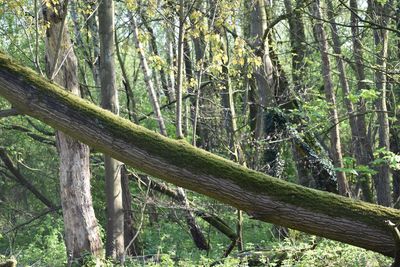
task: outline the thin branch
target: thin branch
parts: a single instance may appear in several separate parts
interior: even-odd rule
[[[1,234],[7,234],[14,231],[18,230],[18,229],[23,227],[29,224],[30,224],[36,220],[40,219],[42,217],[50,213],[55,212],[61,209],[61,206],[57,206],[59,207],[51,208],[50,208],[44,211],[32,218],[27,221],[16,226],[11,229],[4,232]]]
[[[2,147],[0,147],[0,158],[3,162],[7,168],[14,176],[16,181],[27,188],[30,191],[44,204],[50,209],[56,209],[56,207],[49,199],[36,189],[32,183],[25,178],[15,166],[11,159],[8,155],[6,150]]]

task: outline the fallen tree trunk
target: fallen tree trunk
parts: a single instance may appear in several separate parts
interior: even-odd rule
[[[0,53],[0,94],[7,99],[21,112],[36,118],[109,155],[139,170],[177,185],[211,197],[245,211],[255,219],[273,223],[368,249],[390,256],[394,256],[395,242],[390,228],[385,224],[385,220],[396,222],[400,219],[400,211],[355,200],[289,183],[246,168],[227,160],[192,146],[183,141],[172,140],[132,123],[77,97],[72,95],[56,85],[40,77],[33,71],[17,64]]]

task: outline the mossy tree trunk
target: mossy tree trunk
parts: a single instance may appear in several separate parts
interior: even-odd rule
[[[60,87],[40,77],[33,71],[19,65],[0,53],[0,94],[8,100],[21,112],[41,120],[46,123],[139,170],[164,180],[208,196],[247,212],[251,216],[256,219],[284,226],[372,250],[390,256],[394,256],[395,244],[391,230],[385,223],[385,220],[398,221],[400,217],[400,211],[389,208],[351,199],[334,194],[307,188],[294,184],[254,171],[192,146],[183,141],[172,140],[132,123],[67,92]]]

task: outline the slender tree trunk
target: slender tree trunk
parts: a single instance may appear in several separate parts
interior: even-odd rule
[[[142,13],[141,15],[143,23],[150,36],[150,46],[152,53],[156,56],[160,57],[160,53],[158,47],[156,37],[154,34],[153,28]],[[159,76],[161,81],[161,85],[165,96],[168,98],[168,102],[170,103],[174,101],[174,100],[173,96],[172,99],[170,93],[168,86],[166,75],[165,71],[163,65],[159,70]]]
[[[359,93],[364,89],[369,89],[369,85],[366,81],[366,78],[364,70],[364,61],[362,48],[361,35],[359,28],[359,18],[357,12],[358,9],[357,0],[350,0],[351,16],[351,26],[353,49],[355,65],[355,74],[357,81],[357,90]],[[357,130],[358,134],[357,138],[360,145],[360,151],[361,155],[359,155],[360,165],[369,166],[373,160],[372,144],[367,135],[367,129],[365,116],[366,112],[366,104],[364,99],[360,98],[357,104],[356,109],[358,114],[357,119]],[[373,202],[373,195],[371,189],[369,178],[360,182],[364,201]]]
[[[201,33],[200,36],[193,39],[195,57],[197,64],[200,64],[200,69],[196,72],[197,81],[196,92],[192,100],[193,104],[193,123],[192,144],[195,146],[199,146],[204,148],[206,147],[205,140],[205,131],[208,131],[202,127],[201,122],[200,106],[202,105],[202,85],[204,78],[205,74],[204,74],[206,66],[205,59],[205,52],[207,47],[204,43],[204,37]]]
[[[121,170],[122,164],[105,153],[104,158],[106,189],[107,214],[106,239],[106,256],[117,260],[123,263],[124,247],[124,215],[122,199],[121,176]],[[115,114],[119,115],[119,107],[118,94],[116,85],[114,55],[115,51],[114,46],[114,9],[113,0],[102,0],[99,6],[98,14],[99,18],[100,56],[101,101],[101,106],[105,109],[109,110]]]
[[[290,29],[289,30],[290,40],[292,52],[292,78],[294,86],[294,90],[298,97],[302,99],[305,97],[305,86],[304,77],[307,63],[305,62],[305,58],[307,50],[306,41],[303,18],[302,17],[301,11],[296,8],[301,5],[304,0],[296,0],[296,4],[295,9],[293,9],[291,0],[284,0],[285,8],[287,14],[293,14],[289,17],[288,21]]]
[[[252,92],[256,93],[255,99],[257,104],[255,122],[255,140],[260,140],[264,137],[265,108],[272,107],[275,105],[275,99],[273,69],[272,61],[270,57],[268,39],[264,40],[262,38],[267,27],[267,16],[265,2],[264,0],[256,0],[254,6],[251,11],[251,22],[250,37],[256,39],[254,43],[257,48],[256,55],[262,58],[262,62],[261,66],[256,68],[255,72],[253,73],[255,81],[256,89]]]
[[[326,1],[328,10],[328,18],[330,22],[331,29],[333,42],[333,49],[335,53],[337,65],[339,73],[339,78],[343,93],[345,105],[348,113],[351,132],[351,137],[353,150],[356,158],[357,164],[361,164],[362,160],[361,158],[362,152],[361,150],[362,148],[358,138],[359,135],[358,130],[357,118],[355,112],[353,104],[350,99],[350,90],[346,75],[345,65],[342,57],[341,44],[338,33],[337,25],[335,19],[335,15],[332,2],[328,0]],[[366,182],[368,182],[368,176],[359,177]],[[349,191],[345,193],[351,193]]]
[[[221,31],[224,35],[222,41],[224,53],[227,57],[227,61],[222,65],[223,79],[224,83],[223,88],[221,92],[221,97],[223,109],[223,121],[226,122],[223,126],[226,130],[228,138],[229,144],[229,150],[231,154],[230,158],[235,162],[245,166],[246,165],[243,152],[241,148],[241,145],[238,139],[238,130],[236,118],[236,114],[234,100],[233,92],[229,73],[230,59],[230,54],[228,44],[228,37],[226,31]],[[236,233],[238,238],[234,241],[237,245],[239,251],[244,251],[243,232],[243,213],[241,210],[237,210],[237,214]]]
[[[162,115],[159,103],[155,89],[152,80],[151,76],[151,72],[149,68],[143,47],[139,39],[139,30],[137,24],[136,19],[132,13],[131,16],[131,21],[133,29],[135,45],[137,50],[139,54],[140,59],[143,73],[145,82],[147,86],[147,89],[152,106],[156,116],[161,134],[166,136],[167,134],[165,124]]]
[[[185,24],[184,20],[185,16],[184,11],[184,0],[180,0],[179,5],[180,5],[179,12],[179,26],[178,41],[177,74],[177,78],[176,101],[176,136],[179,140],[184,138],[182,128],[182,97],[183,83],[184,51],[184,34],[185,34],[184,30]]]
[[[312,5],[312,12],[316,19],[314,27],[314,32],[316,39],[318,42],[322,60],[322,72],[324,84],[324,88],[327,102],[330,106],[329,109],[330,119],[334,125],[330,131],[331,149],[334,164],[336,168],[344,168],[342,156],[340,135],[339,122],[336,104],[336,101],[331,74],[330,60],[328,54],[328,45],[324,28],[322,22],[322,16],[320,6],[320,1],[316,0]],[[345,173],[341,170],[336,171],[338,181],[339,193],[342,195],[349,195],[350,193]]]
[[[294,85],[294,91],[297,97],[301,99],[305,98],[305,87],[304,77],[306,73],[306,63],[305,59],[307,48],[305,44],[306,36],[305,38],[304,24],[301,12],[296,9],[293,9],[291,0],[284,0],[286,13],[293,14],[288,18],[289,28],[289,33],[292,52],[292,81]],[[313,179],[307,167],[307,160],[302,156],[295,143],[292,143],[292,149],[293,155],[296,165],[299,183],[305,186],[311,186],[313,183]],[[296,0],[296,8],[301,4],[303,0]]]
[[[137,23],[134,17],[132,15],[132,22],[134,30],[135,39],[136,47],[139,51],[140,56],[142,65],[143,72],[144,74],[148,89],[153,100],[153,104],[157,104],[153,106],[155,113],[161,115],[157,115],[157,117],[161,118],[162,123],[163,124],[159,123],[160,131],[162,135],[167,136],[167,132],[166,132],[164,123],[162,119],[161,112],[159,107],[158,100],[155,96],[155,92],[153,95],[154,89],[149,75],[149,70],[142,46],[138,39],[138,32]],[[209,247],[205,238],[199,227],[196,223],[192,213],[188,210],[185,215],[194,241],[196,245],[199,249],[208,250]],[[182,198],[186,206],[189,203],[184,192],[182,188],[177,188],[183,192]]]
[[[91,10],[93,12],[87,20],[87,24],[89,32],[90,32],[90,36],[88,36],[88,39],[92,39],[91,40],[93,51],[93,53],[91,53],[90,61],[90,65],[92,72],[95,87],[99,89],[101,85],[100,84],[100,51],[99,42],[100,44],[99,37],[99,29],[98,23],[96,19],[97,11],[96,10],[98,3],[98,1],[94,0],[90,0]]]
[[[123,200],[124,218],[124,243],[125,251],[127,248],[127,255],[134,256],[141,255],[141,247],[138,236],[137,230],[135,227],[135,222],[134,215],[132,207],[132,200],[131,193],[129,185],[129,174],[126,166],[122,166],[121,171],[121,179]],[[126,247],[131,243],[132,239],[133,241],[129,248]]]
[[[397,120],[393,123],[396,127],[390,127],[391,135],[390,141],[391,143],[391,149],[394,153],[399,154],[400,152],[400,140],[399,135],[400,133],[399,128],[400,124],[399,123],[400,117],[398,113],[398,109],[394,103],[393,109],[396,113]],[[398,208],[400,203],[400,170],[392,170],[392,174],[393,178],[392,177],[393,197],[393,203],[395,208]],[[400,5],[400,1],[397,1],[397,7],[396,28],[398,31],[397,36],[397,60],[400,61]],[[396,92],[400,91],[400,84],[398,83],[393,85],[397,88]],[[396,96],[397,100],[399,96],[398,92]]]
[[[167,41],[168,53],[167,62],[171,69],[168,71],[169,75],[168,74],[169,79],[168,80],[168,92],[169,98],[171,102],[175,101],[175,91],[176,83],[174,65],[175,67],[175,62],[174,41],[174,37],[173,33],[169,32],[167,32]]]
[[[127,71],[125,67],[125,63],[123,60],[119,46],[117,35],[116,31],[115,33],[115,50],[122,74],[123,82],[125,89],[127,97],[127,106],[129,114],[128,115],[130,119],[131,120],[137,124],[139,124],[139,120],[137,114],[137,108],[135,96],[134,97],[133,91],[130,80],[129,79]]]
[[[376,88],[380,92],[380,96],[375,105],[378,112],[379,136],[379,148],[389,151],[390,150],[389,133],[389,125],[386,98],[387,93],[386,90],[387,83],[386,74],[386,68],[388,52],[388,30],[383,28],[374,29],[374,39],[375,47],[377,51],[375,55],[376,59],[375,81]],[[390,183],[391,175],[388,163],[384,162],[378,168],[378,174],[375,183],[378,204],[386,206],[390,206],[392,202],[391,197]],[[388,1],[383,5],[377,2],[369,1],[369,5],[372,11],[372,17],[375,23],[384,27],[388,26],[390,10],[392,1]]]
[[[93,208],[90,190],[89,149],[87,145],[80,143],[61,131],[57,131],[56,136],[57,146],[60,158],[60,183],[61,189],[60,193],[63,212],[65,235],[65,242],[67,251],[68,263],[70,266],[74,260],[81,261],[83,256],[88,252],[95,257],[101,257],[102,253],[102,244],[96,219]],[[43,16],[48,25],[46,32],[46,61],[47,75],[67,90],[76,95],[80,95],[77,73],[78,68],[76,59],[70,39],[66,23],[67,9],[68,1],[59,1],[57,5],[53,4],[50,7],[46,6],[43,9]]]

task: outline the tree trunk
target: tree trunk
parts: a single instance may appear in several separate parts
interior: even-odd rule
[[[342,57],[341,44],[335,19],[332,1],[326,1],[328,10],[328,18],[330,22],[331,29],[333,42],[333,49],[335,53],[337,65],[339,73],[339,78],[343,93],[345,105],[348,113],[351,132],[352,145],[357,164],[362,164],[362,146],[359,142],[359,138],[357,118],[354,112],[354,107],[352,102],[349,97],[350,95],[350,88],[347,80],[345,67],[343,58]],[[368,177],[369,176],[365,175],[360,177],[363,181],[368,182]]]
[[[128,111],[128,115],[129,119],[139,125],[139,121],[137,113],[137,108],[135,95],[133,94],[133,90],[128,75],[127,71],[125,67],[125,63],[122,57],[119,45],[117,33],[115,31],[115,50],[120,67],[122,76],[122,81],[124,85],[125,90],[127,99],[127,104],[126,104]],[[138,78],[136,74],[134,79]]]
[[[132,200],[131,193],[129,185],[129,173],[125,166],[122,166],[121,171],[122,196],[123,198],[124,220],[124,246],[127,251],[126,255],[135,256],[142,255],[141,246],[139,242],[138,234],[136,229],[135,224],[134,214],[132,208]],[[129,248],[127,246],[133,241]]]
[[[104,157],[106,201],[107,205],[106,216],[107,220],[106,231],[106,256],[117,260],[123,263],[124,247],[124,216],[122,199],[121,176],[121,170],[122,164],[105,153]],[[100,50],[100,69],[101,91],[101,106],[105,109],[109,110],[115,114],[119,114],[118,92],[116,86],[114,54],[115,53],[114,44],[114,9],[113,0],[104,0],[100,3],[98,12],[99,24]]]
[[[156,37],[154,33],[154,31],[147,19],[143,13],[141,13],[141,16],[143,24],[148,32],[150,36],[150,46],[152,54],[156,56],[160,57],[160,53],[158,47]],[[159,69],[159,73],[162,87],[165,97],[169,98],[168,99],[169,104],[170,103],[174,101],[173,97],[171,98],[168,86],[165,70],[163,66]]]
[[[264,0],[256,0],[251,12],[251,25],[250,36],[255,39],[254,44],[257,50],[255,53],[258,56],[262,57],[262,63],[260,67],[257,67],[254,73],[255,87],[254,93],[257,94],[255,98],[257,102],[255,122],[255,131],[254,136],[256,140],[260,140],[264,136],[265,108],[272,107],[275,105],[275,101],[274,82],[272,61],[270,57],[268,40],[262,40],[263,36],[267,27],[267,18],[265,2]]]
[[[56,138],[60,159],[60,171],[61,201],[63,212],[65,235],[65,241],[69,266],[75,260],[81,261],[83,256],[88,252],[96,257],[101,256],[102,252],[102,246],[99,231],[92,204],[92,200],[90,189],[89,150],[88,146],[77,141],[63,132],[57,130]],[[59,1],[57,5],[53,5],[43,8],[43,18],[50,24],[46,31],[46,61],[47,73],[49,77],[53,78],[56,83],[62,86],[71,93],[79,96],[80,92],[77,74],[77,60],[75,56],[66,25],[67,5],[68,1]]]
[[[167,135],[165,124],[161,113],[159,101],[152,81],[151,74],[147,61],[143,47],[139,39],[139,30],[137,24],[136,19],[132,13],[131,16],[131,21],[133,29],[135,45],[139,55],[143,72],[144,78],[147,88],[150,100],[157,119],[161,135]]]
[[[97,149],[139,170],[172,183],[208,196],[247,212],[251,216],[256,219],[281,225],[358,246],[390,256],[394,255],[395,245],[391,230],[385,225],[385,220],[398,221],[400,211],[393,209],[350,199],[337,195],[307,188],[268,176],[248,169],[205,151],[194,147],[183,141],[172,140],[134,124],[73,95],[66,92],[60,87],[40,77],[30,69],[20,66],[4,55],[0,53],[0,94],[8,100],[21,112],[36,118],[79,139]]]
[[[355,65],[355,74],[357,81],[357,91],[360,92],[364,89],[369,89],[369,85],[366,81],[364,69],[365,64],[364,63],[362,47],[361,36],[362,36],[359,30],[359,15],[356,13],[358,9],[357,0],[350,0],[351,16],[351,26],[353,49]],[[358,134],[357,138],[360,145],[361,146],[359,151],[361,154],[359,157],[360,161],[359,165],[369,166],[373,160],[372,144],[367,135],[367,129],[365,117],[366,111],[366,104],[364,99],[360,98],[357,104],[356,109],[358,114],[357,119],[357,130]],[[364,201],[373,202],[373,196],[369,179],[360,181]]]
[[[230,55],[228,45],[228,39],[227,32],[221,29],[221,33],[223,34],[221,42],[223,47],[224,53],[227,57],[226,63],[222,65],[223,84],[221,92],[221,99],[223,110],[223,121],[225,122],[223,126],[226,130],[227,138],[228,136],[230,157],[231,160],[240,164],[246,167],[246,163],[239,139],[238,138],[238,130],[237,126],[235,106],[234,101],[233,90],[231,85],[231,81],[229,73],[230,59]],[[241,210],[237,210],[237,218],[236,229],[237,239],[232,241],[237,245],[239,251],[244,251],[243,232],[243,213]]]
[[[339,122],[336,104],[336,99],[331,75],[330,60],[328,54],[328,45],[324,28],[322,22],[322,16],[320,6],[320,1],[316,0],[312,5],[313,14],[316,19],[314,27],[314,33],[319,45],[320,52],[322,60],[322,73],[323,77],[325,94],[327,102],[329,105],[329,112],[333,126],[330,132],[331,150],[333,157],[333,161],[336,168],[344,168],[342,157],[339,123]],[[341,170],[337,170],[336,173],[338,181],[339,193],[342,195],[349,195],[350,193],[345,173]]]
[[[306,72],[306,66],[307,64],[305,59],[307,48],[305,44],[306,37],[305,36],[304,24],[301,11],[296,8],[304,1],[300,0],[297,0],[295,9],[293,9],[291,0],[284,0],[286,13],[293,14],[288,18],[289,30],[289,35],[292,53],[292,82],[294,86],[294,91],[297,97],[301,99],[305,99],[305,90],[306,86],[304,80]],[[299,183],[305,186],[311,186],[313,183],[313,179],[310,172],[307,167],[307,162],[297,148],[295,143],[292,143],[293,158],[296,164]],[[301,124],[299,127],[303,127]]]
[[[166,45],[168,48],[167,62],[171,69],[169,69],[168,74],[168,94],[170,101],[171,102],[175,101],[175,86],[176,82],[175,77],[175,72],[174,68],[175,64],[175,60],[174,43],[174,34],[173,34],[172,30],[167,31],[167,36],[166,40],[167,44]]]
[[[289,33],[292,52],[292,78],[295,92],[300,99],[304,99],[305,89],[305,84],[303,80],[304,79],[306,63],[305,58],[307,50],[305,33],[304,28],[304,23],[302,17],[301,11],[296,8],[301,4],[302,4],[303,0],[297,0],[295,10],[292,6],[291,0],[284,0],[285,8],[288,14],[292,13],[292,15],[288,18],[289,28],[290,26]]]
[[[184,139],[182,128],[182,99],[183,81],[184,53],[184,33],[185,35],[184,29],[185,25],[184,20],[185,20],[184,7],[184,0],[180,0],[179,5],[180,5],[179,12],[179,29],[178,40],[177,73],[177,77],[176,100],[176,138],[180,139]]]
[[[380,92],[380,96],[375,105],[378,112],[379,136],[379,148],[389,151],[390,149],[389,134],[389,124],[386,101],[386,67],[388,52],[388,30],[383,28],[374,29],[374,42],[376,50],[375,61],[377,67],[374,74],[375,76],[375,82],[377,90]],[[388,162],[384,162],[378,168],[378,174],[376,177],[375,184],[377,195],[377,201],[379,205],[390,206],[392,202],[391,197],[390,185],[391,175]],[[382,25],[382,27],[386,27],[389,22],[389,16],[392,5],[392,1],[388,1],[383,5],[377,2],[369,1],[369,5],[373,13],[372,18],[377,25]]]

